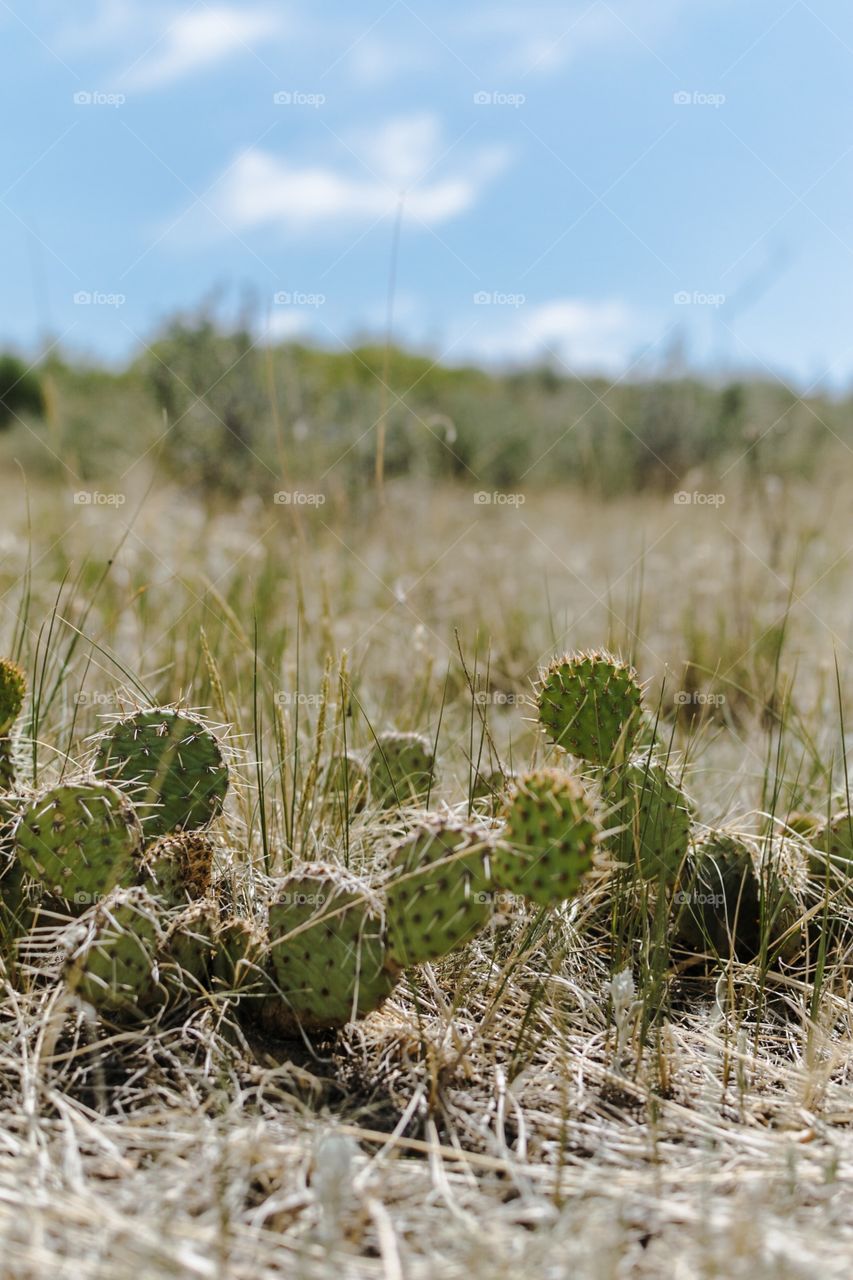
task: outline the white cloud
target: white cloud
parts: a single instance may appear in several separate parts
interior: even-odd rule
[[[624,369],[637,345],[640,328],[638,318],[622,300],[589,301],[575,298],[560,298],[536,306],[526,302],[516,307],[494,305],[478,307],[477,328],[465,341],[472,353],[487,360],[522,364],[536,358],[557,358],[569,369],[613,373]]]
[[[309,231],[319,226],[366,222],[395,211],[401,193],[405,192],[405,210],[414,220],[436,226],[466,212],[475,205],[489,180],[505,166],[508,157],[503,149],[482,149],[466,158],[460,171],[442,176],[427,173],[441,158],[441,138],[439,124],[429,115],[393,120],[372,135],[372,141],[363,147],[368,172],[338,170],[330,165],[295,163],[256,147],[241,154],[225,174],[217,201],[217,211],[228,226],[240,230],[278,224],[292,230]]]
[[[151,49],[129,67],[122,80],[129,88],[149,89],[173,82],[202,69],[217,65],[235,53],[245,53],[251,42],[267,39],[280,31],[280,18],[267,10],[239,8],[235,5],[202,6],[176,16],[166,28],[162,36]]]
[[[492,69],[501,74],[546,74],[577,60],[603,51],[628,50],[648,56],[649,48],[684,19],[689,0],[646,0],[639,7],[634,0],[611,0],[605,5],[591,4],[589,0],[533,4],[520,8],[515,4],[497,5],[493,0],[488,8],[466,13],[461,23],[468,38],[491,48],[496,59]],[[701,0],[690,0],[691,7],[697,7]]]

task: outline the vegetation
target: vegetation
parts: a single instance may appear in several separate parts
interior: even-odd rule
[[[348,418],[322,413],[362,376],[353,358],[284,347],[259,358],[265,396],[250,447],[270,447],[272,476],[246,450],[225,484],[175,453],[153,403],[149,358],[119,373],[48,364],[45,417],[24,415],[1,438],[0,620],[0,748],[4,998],[0,1008],[0,1226],[11,1273],[128,1277],[530,1274],[797,1276],[806,1264],[842,1276],[849,1228],[850,860],[849,727],[853,697],[847,594],[849,564],[844,405],[794,403],[795,431],[768,434],[746,457],[710,438],[687,416],[678,480],[604,444],[616,421],[599,403],[600,449],[568,469],[551,412],[587,392],[551,375],[435,370],[423,408],[471,399],[471,431],[486,467],[490,402],[514,458],[549,439],[553,462],[505,483],[453,470],[446,448],[422,430],[398,467],[407,418],[391,395],[384,495],[374,485],[377,391],[366,373]],[[748,386],[749,420],[771,428],[774,388]],[[697,415],[721,404],[724,392],[695,385]],[[651,390],[641,383],[617,391],[636,407]],[[325,502],[275,501],[300,490]]]

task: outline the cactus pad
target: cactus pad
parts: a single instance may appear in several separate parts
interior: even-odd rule
[[[0,659],[0,738],[6,737],[22,710],[26,691],[26,679],[22,670],[9,659]]]
[[[336,756],[331,762],[326,775],[326,790],[333,803],[354,813],[362,811],[367,803],[369,791],[369,776],[367,768],[360,758],[351,752]]]
[[[262,967],[267,939],[254,923],[244,918],[232,917],[221,923],[215,934],[211,971],[214,990],[224,995],[246,996],[272,990],[270,982]]]
[[[662,763],[644,759],[631,761],[616,773],[608,793],[614,804],[613,820],[621,828],[612,847],[620,860],[637,870],[642,879],[674,883],[688,849],[691,825],[691,803],[678,782]]]
[[[219,743],[213,733],[198,720],[169,709],[156,709],[140,712],[115,724],[100,742],[97,760],[98,768],[110,779],[128,791],[143,822],[146,840],[171,832],[197,830],[208,825],[222,811],[229,783],[229,776]]]
[[[167,1000],[167,992],[160,983],[157,959],[165,944],[165,937],[159,922],[157,905],[143,889],[117,890],[96,907],[81,925],[84,929],[83,940],[74,949],[66,968],[66,980],[70,988],[104,1014],[143,1018]]]
[[[598,835],[598,826],[590,797],[580,783],[568,773],[554,769],[543,769],[522,776],[504,809],[504,829],[493,859],[493,873],[495,886],[527,897],[540,905],[548,906],[573,896],[592,867]]]
[[[490,846],[487,833],[476,827],[448,820],[439,820],[424,824],[409,835],[394,851],[391,864],[391,878],[388,884],[386,913],[389,952],[400,966],[418,964],[441,957],[463,945],[484,927],[489,918],[491,901],[489,863]]]
[[[18,857],[24,870],[47,891],[80,908],[92,905],[117,886],[133,884],[143,839],[140,824],[127,798],[111,784],[99,781],[60,785],[40,795],[25,808],[15,827],[15,840]]]
[[[287,877],[281,884],[276,899],[269,909],[269,963],[280,993],[278,1031],[336,1028],[379,1007],[396,983],[397,970],[386,954],[381,901],[367,884],[339,868],[311,864]]]
[[[186,832],[178,835],[161,837],[147,849],[141,868],[144,884],[151,894],[161,898],[170,905],[178,906],[203,897],[210,888],[213,870],[214,844],[205,833]]]
[[[422,801],[428,796],[436,776],[436,763],[431,744],[419,734],[393,732],[379,736],[369,757],[370,788],[372,797],[382,808]]]
[[[785,958],[793,958],[801,946],[796,924],[802,912],[803,864],[790,847],[777,845],[764,860],[755,845],[724,831],[712,831],[696,845],[688,857],[672,904],[678,942],[694,951],[747,961],[758,957],[764,940],[769,951],[779,950]]]
[[[642,691],[633,668],[604,652],[588,652],[565,657],[552,663],[542,677],[538,694],[539,721],[552,742],[572,754],[598,766],[608,765],[620,748],[623,754],[628,753],[639,729]]]

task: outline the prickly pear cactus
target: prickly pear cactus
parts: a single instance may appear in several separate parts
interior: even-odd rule
[[[368,802],[369,790],[369,776],[368,769],[360,758],[352,752],[347,752],[334,757],[329,766],[326,777],[326,792],[333,804],[341,809],[347,809],[353,813],[361,812]]]
[[[269,911],[269,964],[280,994],[276,1007],[264,1002],[266,1015],[274,1017],[275,1030],[280,1034],[338,1027],[379,1007],[397,982],[398,969],[387,953],[381,900],[369,885],[340,868],[311,864],[285,878]]]
[[[26,692],[26,679],[21,669],[9,659],[0,659],[0,791],[9,791],[15,786],[17,769],[16,771],[15,747],[11,731],[22,709]]]
[[[222,811],[229,784],[228,770],[215,735],[199,720],[170,709],[156,709],[139,712],[115,724],[100,741],[96,766],[108,778],[128,791],[142,820],[147,841],[167,833],[197,830],[207,826]]]
[[[492,860],[494,886],[522,895],[543,906],[549,906],[575,895],[591,868],[599,834],[599,828],[590,796],[580,782],[570,775],[557,769],[543,769],[521,776],[503,812],[504,827]]]
[[[176,835],[162,837],[147,848],[141,867],[141,880],[151,894],[174,906],[186,905],[190,901],[202,898],[208,893],[212,880],[215,846],[209,836],[202,832],[186,832]]]
[[[677,941],[692,951],[720,958],[735,957],[744,962],[757,958],[764,944],[767,954],[793,959],[802,945],[798,922],[803,912],[804,864],[797,851],[782,843],[768,850],[725,831],[710,831],[695,845],[685,864],[672,905]]]
[[[803,811],[795,810],[788,815],[786,824],[790,831],[807,839],[817,836],[821,828],[825,825],[819,815]],[[853,853],[853,842],[851,842],[851,853]]]
[[[419,964],[444,956],[463,945],[484,928],[489,919],[491,906],[490,841],[488,833],[480,828],[447,819],[438,819],[423,823],[400,843],[391,856],[390,877],[386,889],[386,916],[389,953],[400,967]]]
[[[421,802],[427,797],[436,779],[436,762],[430,742],[419,734],[394,732],[379,735],[369,758],[370,790],[372,798],[382,807]]]
[[[214,951],[211,968],[214,992],[221,995],[236,996],[242,998],[272,994],[274,990],[263,964],[267,948],[267,938],[254,922],[241,917],[230,917],[219,926],[214,937]]]
[[[664,764],[645,757],[629,762],[609,778],[607,795],[613,806],[610,824],[620,829],[611,846],[619,861],[635,868],[642,879],[670,884],[674,882],[687,853],[690,835],[692,806],[683,789]]]
[[[616,757],[628,755],[640,727],[642,691],[633,668],[602,650],[566,656],[553,662],[541,678],[538,694],[539,721],[552,742],[572,754],[598,766],[604,766]]]
[[[109,783],[94,781],[59,785],[41,794],[28,804],[15,825],[15,848],[21,867],[49,893],[54,894],[79,911],[97,902],[117,886],[131,886],[136,879],[142,844],[142,833],[139,821],[127,797]]]
[[[199,901],[191,904],[169,918],[162,946],[156,956],[161,981],[165,987],[171,1004],[176,1003],[207,988],[214,952],[217,923],[211,902]]]
[[[128,1018],[145,1018],[168,1001],[168,992],[160,980],[158,956],[164,949],[166,938],[160,924],[158,905],[142,888],[117,890],[93,909],[71,934],[74,943],[66,967],[66,981],[70,989],[104,1015]]]

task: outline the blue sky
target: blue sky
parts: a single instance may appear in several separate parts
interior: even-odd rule
[[[632,373],[662,366],[680,349],[694,365],[772,371],[803,386],[849,384],[853,359],[848,300],[853,280],[853,137],[850,132],[853,73],[853,7],[841,0],[564,0],[560,3],[322,0],[310,5],[154,0],[10,0],[2,5],[4,160],[0,211],[6,264],[0,340],[32,352],[46,328],[68,349],[119,359],[142,345],[165,316],[219,290],[226,310],[251,294],[259,327],[276,336],[298,335],[337,345],[383,331],[396,218],[401,216],[394,313],[395,336],[449,360],[517,361],[546,357],[583,372]]]

